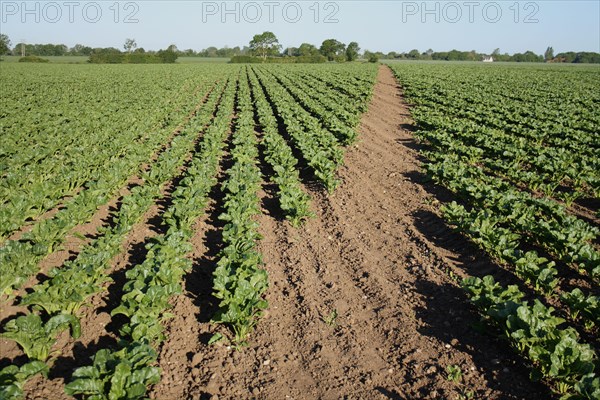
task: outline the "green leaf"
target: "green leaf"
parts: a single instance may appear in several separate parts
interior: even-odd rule
[[[208,342],[208,345],[211,345],[216,343],[224,338],[224,336],[220,333],[215,333],[210,339]]]
[[[104,393],[104,382],[99,379],[76,379],[65,386],[65,393],[72,396],[79,394],[87,395],[102,394]]]

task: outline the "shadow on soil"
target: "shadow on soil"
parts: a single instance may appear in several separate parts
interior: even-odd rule
[[[49,374],[49,379],[55,379],[60,378],[67,382],[71,382],[73,372],[80,367],[87,366],[92,364],[92,358],[100,349],[118,349],[118,343],[114,338],[107,336],[102,336],[96,341],[91,343],[86,346],[79,342],[75,342],[73,346],[73,356],[61,356],[57,358]]]
[[[507,342],[495,336],[499,334],[489,326],[485,331],[479,314],[469,302],[465,292],[459,286],[448,283],[440,285],[427,279],[419,279],[416,283],[417,292],[423,296],[426,305],[415,309],[416,315],[425,325],[419,329],[421,334],[435,338],[471,356],[476,367],[485,377],[488,387],[501,392],[509,399],[528,399],[553,398],[548,388],[543,385],[531,382],[528,378],[529,372],[525,361],[510,348]],[[474,244],[470,242],[462,235],[452,230],[440,216],[428,210],[422,209],[412,215],[415,228],[429,241],[436,246],[447,250],[453,254],[451,258],[458,270],[471,276],[482,277],[492,273],[496,279],[506,284],[514,284],[521,282],[512,272],[498,265]],[[422,171],[404,174],[412,182],[424,188],[438,202],[445,203],[453,201],[461,202],[448,190],[436,184]],[[398,143],[412,150],[420,151],[426,148],[415,140],[399,140]],[[486,393],[475,393],[475,398],[482,398]],[[420,154],[417,158],[422,162],[426,160]],[[462,366],[463,372],[467,371],[468,366]],[[409,130],[414,131],[415,127],[411,125]],[[465,374],[466,385],[469,377]]]
[[[418,330],[421,334],[436,338],[442,342],[470,355],[476,368],[485,376],[489,388],[502,392],[509,399],[526,399],[553,398],[547,387],[532,382],[528,379],[529,371],[524,360],[511,350],[503,339],[493,337],[499,333],[492,328],[482,324],[478,313],[468,302],[465,292],[459,287],[449,284],[440,285],[427,280],[418,280],[416,284],[417,292],[422,295],[426,305],[415,309],[416,315],[425,325]],[[475,398],[482,398],[486,393],[476,393]],[[468,366],[460,366],[464,373],[468,371]],[[468,386],[468,375],[465,374],[466,383]],[[448,366],[439,366],[443,369]]]
[[[229,155],[233,145],[230,138],[227,142],[225,154],[220,163],[220,172],[217,184],[213,186],[208,197],[214,201],[208,213],[205,222],[206,227],[204,235],[201,239],[206,250],[200,256],[193,259],[192,271],[185,275],[184,279],[186,291],[199,311],[196,314],[197,321],[208,324],[218,311],[219,300],[213,296],[213,274],[216,268],[219,253],[223,247],[222,229],[225,224],[218,217],[223,211],[223,202],[225,194],[221,188],[227,177],[225,173],[232,165],[233,161]],[[206,345],[213,334],[206,333],[201,335],[199,340]]]

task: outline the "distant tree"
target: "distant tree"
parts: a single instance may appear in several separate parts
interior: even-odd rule
[[[207,57],[217,57],[218,53],[217,55],[218,50],[216,47],[212,46],[204,50],[204,56]]]
[[[59,44],[55,45],[56,44],[36,44],[32,45],[27,45],[27,52],[29,55],[46,56],[62,56],[68,53],[69,49],[66,45]]]
[[[379,61],[379,57],[378,53],[370,53],[370,51],[367,58],[368,62],[372,63],[376,63]]]
[[[80,55],[81,53],[81,51],[84,47],[85,46],[81,44],[77,44],[70,49],[70,53],[73,55]]]
[[[413,59],[418,59],[420,58],[420,54],[419,50],[415,49],[409,51],[407,55],[408,58]]]
[[[5,55],[3,54],[11,53],[12,51],[10,47],[10,41],[6,35],[2,34],[0,36],[0,55]]]
[[[136,39],[133,39],[127,38],[124,45],[124,49],[129,53],[130,53],[137,48],[137,44],[135,40]]]
[[[577,56],[578,55],[574,52],[563,52],[565,53],[560,53],[556,55],[556,57],[560,62],[569,63],[573,63]]]
[[[71,48],[69,52],[73,55],[82,56],[89,56],[91,53],[93,49],[91,47],[82,45],[83,44],[77,44]]]
[[[545,61],[548,61],[553,59],[554,57],[554,51],[552,47],[551,46],[547,48],[544,54],[544,57]]]
[[[462,52],[454,49],[454,50],[449,51],[447,56],[447,60],[452,61],[464,61],[468,59],[467,56],[468,52]]]
[[[106,53],[121,53],[120,50],[113,47],[109,47],[107,48],[95,48],[93,49],[93,53],[101,54]]]
[[[544,58],[540,55],[535,54],[533,51],[527,51],[524,53],[516,53],[511,57],[510,61],[521,62],[543,62]]]
[[[385,57],[387,59],[394,59],[399,58],[399,54],[397,52],[393,51],[392,51],[388,53],[387,53]]]
[[[500,48],[496,48],[492,53],[492,56],[496,56],[500,55]]]
[[[157,57],[161,60],[162,63],[175,63],[178,57],[177,53],[171,50],[167,49],[168,50],[160,50],[156,53]]]
[[[11,54],[17,56],[17,55],[21,55],[21,50],[23,46],[25,49],[25,51],[27,51],[26,44],[24,43],[17,43],[12,50]]]
[[[319,54],[319,49],[317,49],[314,45],[307,43],[302,43],[298,49],[298,52],[299,56],[303,56],[306,57],[311,56],[315,56]]]
[[[592,63],[596,64],[600,63],[600,54],[595,52],[581,52],[577,53],[574,60],[573,59],[573,63]]]
[[[4,55],[10,51],[10,48],[11,42],[9,38],[6,34],[0,34],[0,55]]]
[[[334,39],[328,39],[323,41],[320,49],[321,54],[326,57],[330,61],[336,60],[336,56],[339,56],[343,54],[345,50],[345,45],[342,43]]]
[[[170,44],[172,45],[168,46],[167,51],[173,52],[175,53],[179,53],[179,51],[176,45],[174,44]]]
[[[360,49],[360,48],[357,42],[350,42],[347,47],[346,50],[346,60],[349,61],[355,61],[358,57]]]
[[[254,54],[261,57],[265,59],[270,55],[274,55],[278,53],[281,47],[275,34],[268,31],[266,31],[261,34],[255,35],[248,45]]]
[[[494,62],[495,61],[502,61],[506,62],[507,61],[511,61],[512,57],[507,53],[501,54],[498,52],[497,54],[493,55]]]
[[[431,58],[434,60],[448,60],[448,52],[434,52],[433,54],[432,52]]]
[[[233,49],[226,46],[222,48],[217,50],[217,55],[218,57],[229,58],[233,57],[235,54],[234,49]]]
[[[281,54],[283,56],[292,57],[296,57],[300,55],[299,53],[299,49],[295,47],[289,47],[285,49],[284,49]]]

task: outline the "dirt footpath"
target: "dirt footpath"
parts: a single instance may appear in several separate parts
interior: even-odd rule
[[[482,399],[527,399],[550,398],[543,386],[531,383],[526,369],[505,343],[472,327],[479,319],[462,291],[449,276],[487,272],[495,267],[463,239],[450,231],[438,216],[439,194],[424,186],[408,108],[403,102],[400,89],[389,68],[381,65],[371,106],[364,116],[360,129],[360,142],[347,151],[345,166],[339,171],[342,183],[332,196],[311,190],[316,217],[298,230],[277,219],[267,186],[263,204],[265,213],[259,220],[263,237],[260,246],[270,278],[268,297],[270,307],[251,338],[249,346],[237,351],[222,344],[207,346],[207,342],[216,329],[208,322],[216,307],[216,300],[210,296],[217,239],[214,214],[198,225],[195,269],[186,279],[186,294],[177,298],[160,358],[164,380],[152,390],[151,397],[165,400],[186,399],[457,399],[469,392]],[[463,378],[459,383],[449,382],[445,370],[450,364],[462,368]]]

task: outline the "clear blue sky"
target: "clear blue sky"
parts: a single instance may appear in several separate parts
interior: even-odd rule
[[[148,50],[163,48],[175,43],[180,49],[247,45],[254,34],[268,30],[274,32],[283,46],[299,46],[303,41],[319,45],[324,39],[334,38],[346,43],[356,40],[362,49],[403,52],[416,48],[422,52],[430,48],[437,51],[456,49],[491,53],[496,48],[511,53],[529,50],[542,54],[548,45],[556,51],[600,51],[600,0],[570,1],[547,0],[543,1],[478,1],[474,0],[454,1],[269,1],[116,1],[65,0],[28,2],[0,0],[0,31],[8,35],[14,45],[23,39],[28,43],[63,43],[69,46],[79,43],[95,47],[122,47],[126,38],[135,38],[139,46]]]

